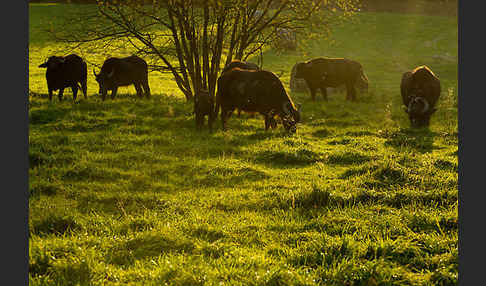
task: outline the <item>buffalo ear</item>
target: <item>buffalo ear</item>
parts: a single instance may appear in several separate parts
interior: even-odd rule
[[[402,106],[402,108],[407,114],[408,112],[408,107],[404,106]]]
[[[47,68],[47,62],[46,62],[42,64],[37,67],[43,68]]]

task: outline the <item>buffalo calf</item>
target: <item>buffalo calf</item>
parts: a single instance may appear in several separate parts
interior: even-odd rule
[[[196,123],[196,129],[201,130],[204,125],[205,116],[208,116],[208,122],[209,130],[212,131],[212,124],[214,121],[213,114],[214,116],[214,99],[210,95],[208,91],[203,89],[196,93],[194,97],[194,111]]]

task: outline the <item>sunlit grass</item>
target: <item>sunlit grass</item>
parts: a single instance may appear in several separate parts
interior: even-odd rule
[[[196,132],[191,103],[186,103],[169,74],[149,73],[153,99],[137,99],[133,87],[121,88],[119,98],[102,102],[96,95],[98,88],[91,72],[88,77],[88,99],[72,104],[69,89],[64,94],[69,100],[48,102],[44,71],[36,66],[52,52],[63,48],[39,34],[38,29],[67,6],[30,5],[29,87],[36,95],[29,98],[29,279],[31,285],[192,285],[329,285],[457,285],[458,262],[457,165],[457,22],[455,18],[384,13],[365,13],[357,15],[358,25],[339,25],[332,37],[313,42],[305,56],[302,51],[280,54],[268,49],[264,55],[264,68],[282,74],[281,79],[288,90],[290,69],[296,62],[319,56],[347,57],[360,61],[370,81],[369,94],[360,96],[357,103],[345,101],[345,94],[329,95],[329,102],[312,102],[308,93],[291,93],[292,98],[303,106],[303,118],[296,135],[288,136],[281,128],[265,133],[263,118],[231,117],[228,132],[222,132],[218,120],[215,133]],[[410,130],[407,118],[400,105],[399,85],[402,72],[422,64],[428,65],[441,80],[442,93],[429,130]],[[79,51],[88,61],[101,63],[104,59],[95,52]]]

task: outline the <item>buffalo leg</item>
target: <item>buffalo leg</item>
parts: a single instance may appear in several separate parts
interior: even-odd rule
[[[221,112],[221,118],[222,128],[224,132],[226,129],[226,119],[227,121],[226,117],[227,111],[224,109],[222,109]]]
[[[347,96],[346,98],[347,100],[356,101],[356,91],[353,84],[347,84],[346,86],[347,92]]]
[[[311,95],[312,101],[315,101],[316,99],[316,88],[314,87],[309,87]]]
[[[230,110],[222,109],[221,116],[222,124],[222,128],[225,132],[226,128],[227,122],[233,112],[233,110]]]
[[[327,92],[327,88],[325,86],[321,86],[320,88],[322,96],[325,101],[328,101]]]
[[[145,96],[148,98],[150,98],[151,95],[149,86],[148,81],[147,79],[146,81],[144,81],[142,82],[142,86],[144,90]]]
[[[212,111],[208,116],[208,123],[209,131],[212,132],[212,125],[214,121],[214,114]]]
[[[48,90],[49,96],[49,101],[52,101],[53,91],[54,90],[50,89]]]
[[[112,101],[115,97],[117,92],[117,87],[113,88],[111,95],[111,96]]]
[[[265,131],[266,131],[271,127],[273,129],[274,129],[273,122],[273,117],[266,115],[264,116],[265,124]]]
[[[268,131],[269,127],[269,120],[267,116],[266,115],[264,119],[265,125],[265,131]]]
[[[81,88],[84,95],[84,98],[87,99],[87,80],[83,80],[81,83]]]
[[[140,84],[134,84],[137,94],[138,97],[141,98],[143,97],[143,94],[142,89]]]
[[[274,117],[270,117],[269,122],[270,127],[273,129],[275,129],[277,127],[277,123]]]
[[[59,101],[62,101],[63,100],[63,96],[64,88],[61,88],[59,91],[58,95]]]
[[[198,112],[198,113],[195,114],[195,116],[196,126],[197,130],[201,130],[202,127],[204,123],[204,115],[203,115]]]
[[[73,101],[76,101],[78,91],[78,87],[75,85],[74,84],[71,88],[73,93]]]

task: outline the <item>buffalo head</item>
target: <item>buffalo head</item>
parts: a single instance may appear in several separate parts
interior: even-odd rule
[[[365,73],[361,73],[361,74],[356,82],[356,86],[363,94],[363,92],[366,93],[368,92],[368,80],[366,76],[366,75],[363,74]]]
[[[312,63],[297,63],[295,67],[295,73],[294,77],[297,78],[304,78],[307,72],[307,70],[311,64]]]
[[[410,101],[407,107],[404,107],[405,111],[408,115],[412,127],[416,128],[427,127],[429,124],[431,115],[436,111],[436,108],[431,107],[428,101],[424,97],[416,96]]]
[[[66,60],[62,57],[54,56],[50,56],[45,62],[38,66],[39,67],[43,68],[47,68],[50,70],[54,70],[60,67],[65,61]]]
[[[93,73],[99,85],[99,94],[101,94],[102,98],[102,100],[105,100],[106,96],[108,90],[112,90],[115,86],[114,75],[115,70],[113,69],[108,73],[101,71],[98,75],[93,68]]]
[[[284,102],[282,106],[283,113],[281,117],[284,128],[288,131],[294,133],[296,132],[296,124],[300,122],[301,118],[300,106],[297,108],[293,107],[295,106],[290,102]]]

